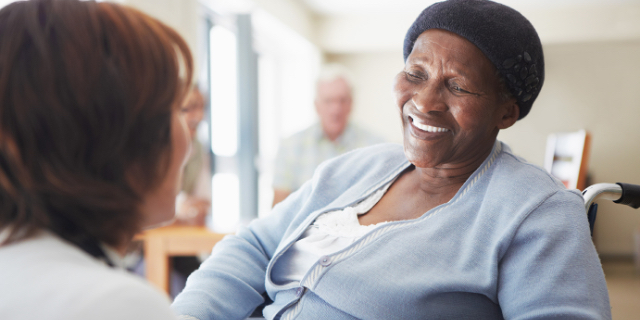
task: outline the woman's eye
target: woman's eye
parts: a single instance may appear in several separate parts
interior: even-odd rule
[[[450,86],[450,87],[453,92],[460,93],[471,93],[470,91],[463,89],[460,85],[453,83]]]
[[[414,73],[406,71],[405,70],[405,75],[406,73],[408,79],[411,80],[415,81],[418,80],[422,80],[423,78],[423,76],[419,74]]]

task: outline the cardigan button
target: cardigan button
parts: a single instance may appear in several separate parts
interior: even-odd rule
[[[320,259],[320,265],[324,266],[325,267],[329,266],[331,263],[332,262],[329,256],[322,256]]]

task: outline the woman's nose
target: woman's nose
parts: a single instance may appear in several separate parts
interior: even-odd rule
[[[423,85],[416,89],[411,99],[418,110],[423,113],[436,112],[444,112],[449,109],[445,100],[445,87],[434,79],[430,79]]]

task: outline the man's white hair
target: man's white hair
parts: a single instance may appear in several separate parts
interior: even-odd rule
[[[352,75],[350,71],[342,65],[335,63],[330,63],[324,65],[321,69],[318,77],[316,81],[316,91],[319,84],[333,81],[340,78],[346,81],[349,87],[350,91],[353,91]]]

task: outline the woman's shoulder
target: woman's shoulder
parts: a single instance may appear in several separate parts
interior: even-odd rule
[[[540,188],[547,189],[552,192],[563,189],[566,189],[561,181],[551,175],[543,168],[528,161],[512,152],[510,148],[506,144],[502,143],[502,149],[497,160],[498,160],[499,165],[495,167],[498,173],[509,176],[511,181],[515,184],[522,184],[534,188]]]
[[[4,270],[0,276],[0,283],[8,284],[0,290],[0,299],[4,302],[0,309],[0,315],[14,315],[19,318],[28,314],[27,318],[70,319],[138,319],[142,318],[173,319],[174,317],[169,307],[169,300],[158,291],[151,287],[142,279],[130,274],[123,269],[113,268],[90,256],[74,246],[50,234],[44,233],[33,238],[9,245],[0,248],[0,269]]]
[[[157,290],[146,283],[142,279],[127,273],[123,270],[111,270],[110,275],[106,274],[104,278],[96,284],[99,289],[87,296],[84,293],[82,298],[85,302],[82,307],[78,307],[76,312],[73,317],[79,319],[176,319],[170,308],[170,302],[168,298]]]
[[[566,203],[570,203],[576,208],[582,210],[582,197],[579,191],[567,189],[562,182],[537,165],[528,162],[524,159],[516,155],[503,143],[503,148],[496,160],[487,188],[487,194],[491,194],[494,197],[503,198],[508,202],[516,204],[527,204],[533,207],[537,206],[553,197],[555,199],[561,198]]]

